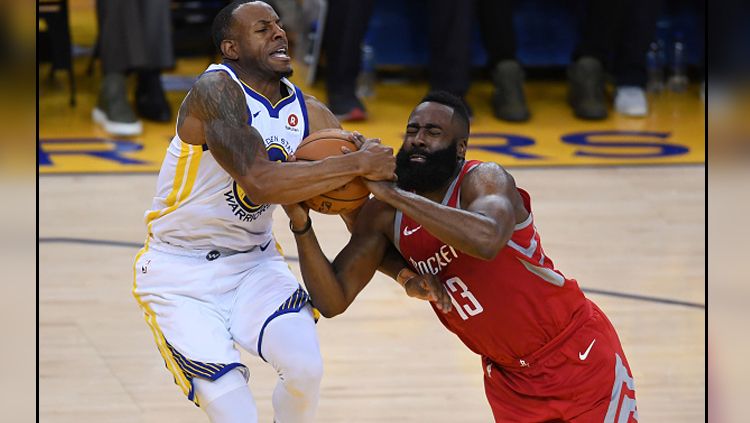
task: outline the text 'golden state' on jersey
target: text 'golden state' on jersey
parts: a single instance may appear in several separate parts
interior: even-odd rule
[[[191,249],[214,249],[230,251],[245,251],[256,245],[263,245],[271,238],[272,216],[275,206],[268,204],[255,204],[223,168],[216,162],[207,146],[193,145],[183,142],[176,133],[168,148],[158,177],[156,194],[151,207],[145,214],[149,235],[157,242],[162,242]],[[248,124],[256,128],[263,138],[270,160],[286,161],[309,132],[307,111],[302,91],[285,78],[280,80],[287,91],[287,95],[274,104],[240,80],[230,66],[222,64],[211,64],[205,72],[225,72],[244,90],[248,115]]]

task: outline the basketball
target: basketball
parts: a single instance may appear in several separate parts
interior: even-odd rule
[[[307,200],[304,202],[310,209],[323,214],[339,214],[356,209],[368,199],[370,193],[360,178],[358,177],[338,188]],[[348,139],[350,132],[339,129],[324,129],[311,134],[303,140],[294,154],[297,160],[304,161],[320,160],[327,157],[343,155],[340,147],[346,147],[353,151],[357,150],[356,145]]]

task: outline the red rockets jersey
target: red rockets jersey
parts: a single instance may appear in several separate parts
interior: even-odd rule
[[[512,237],[493,260],[487,261],[473,257],[440,241],[410,217],[397,210],[394,225],[394,242],[405,259],[410,263],[413,270],[420,274],[431,273],[438,276],[451,296],[453,307],[449,314],[444,314],[433,306],[434,311],[445,326],[459,337],[466,346],[476,353],[485,356],[500,365],[517,367],[526,363],[522,360],[531,356],[564,332],[568,333],[589,317],[590,307],[576,281],[568,278],[555,268],[551,259],[545,255],[533,219],[529,194],[519,188],[525,207],[530,213],[527,220],[516,225]],[[450,186],[442,203],[450,207],[460,207],[460,186],[465,175],[481,162],[470,161],[464,163],[461,171]],[[458,225],[462,222],[445,222]]]

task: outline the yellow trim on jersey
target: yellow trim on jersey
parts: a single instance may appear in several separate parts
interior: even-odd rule
[[[172,190],[167,197],[165,201],[166,208],[149,212],[147,216],[148,233],[151,234],[151,225],[155,219],[163,216],[175,210],[191,193],[197,175],[201,157],[203,152],[202,147],[182,142],[181,150],[176,169]]]
[[[189,144],[183,142],[181,145],[181,149],[176,168],[175,177],[174,177],[172,190],[165,200],[165,205],[168,207],[172,206],[176,201],[176,197],[183,182],[186,165],[189,160],[190,154],[190,149]]]
[[[317,323],[318,320],[320,319],[321,315],[320,311],[312,305],[312,302],[311,305],[314,321]]]
[[[235,181],[233,181],[233,189],[236,193],[234,198],[243,205],[245,206],[247,211],[254,212],[261,208],[264,205],[255,205],[250,199],[240,185]]]
[[[281,245],[280,244],[276,239],[274,235],[274,240],[276,249],[282,257],[287,265],[290,271],[292,271],[291,265],[289,263],[286,259],[285,256],[284,252]]]
[[[287,86],[289,85],[284,84],[290,91],[291,93],[285,97],[281,98],[279,101],[272,105],[272,108],[276,108],[278,104],[287,99],[295,95],[295,90],[291,87]],[[238,77],[238,79],[241,83],[243,85],[268,101],[269,104],[271,104],[271,101],[261,93],[257,91],[240,79]]]
[[[148,249],[154,220],[175,210],[191,194],[197,175],[203,150],[201,146],[196,146],[183,142],[177,164],[172,189],[165,201],[166,208],[150,212],[147,216],[147,229],[148,235],[143,247],[136,256],[133,268],[133,283],[132,294],[144,312],[144,318],[151,330],[158,349],[168,369],[173,376],[176,384],[180,387],[185,396],[189,396],[193,384],[187,377],[172,353],[162,332],[157,322],[156,315],[149,305],[143,302],[137,292],[137,263],[140,258]],[[194,401],[197,405],[197,396]]]

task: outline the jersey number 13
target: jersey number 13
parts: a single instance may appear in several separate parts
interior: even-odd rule
[[[459,277],[453,277],[445,281],[453,305],[459,315],[463,320],[467,320],[470,316],[475,316],[483,311],[483,308],[476,298],[468,289],[465,283]]]

